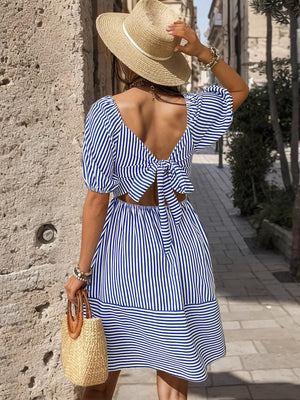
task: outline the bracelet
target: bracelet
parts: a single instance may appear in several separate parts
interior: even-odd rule
[[[210,50],[211,53],[213,58],[212,59],[209,63],[205,64],[201,61],[198,58],[198,61],[200,65],[203,70],[211,70],[216,64],[219,60],[220,58],[219,51],[217,48],[213,47],[211,47]]]
[[[79,280],[84,282],[89,283],[90,280],[89,279],[85,279],[80,277],[77,275],[75,275],[77,274],[73,272],[73,276],[74,276]]]
[[[90,278],[86,278],[82,276],[80,276],[76,271],[75,273],[75,269],[74,267],[73,276],[74,276],[81,281],[88,282],[90,281]]]
[[[78,279],[82,281],[89,282],[90,278],[91,280],[92,271],[87,272],[85,273],[81,271],[80,270],[77,264],[74,268],[73,273],[74,276]]]
[[[92,270],[87,271],[89,272],[84,272],[80,270],[79,264],[77,264],[76,269],[82,274],[88,277],[92,275]]]

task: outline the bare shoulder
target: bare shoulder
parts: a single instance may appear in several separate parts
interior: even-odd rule
[[[142,102],[140,98],[138,93],[132,93],[133,88],[126,91],[121,93],[116,94],[112,96],[117,106],[122,113],[125,112],[130,112],[136,110]]]

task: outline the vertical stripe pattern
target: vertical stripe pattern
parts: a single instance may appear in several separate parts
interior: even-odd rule
[[[105,96],[93,104],[87,116],[83,149],[83,175],[85,184],[89,189],[102,193],[114,192],[114,196],[109,205],[104,226],[91,265],[93,272],[91,282],[86,286],[93,316],[102,318],[108,345],[109,371],[130,367],[148,367],[162,370],[188,380],[201,381],[207,378],[206,368],[209,363],[225,355],[225,343],[217,299],[208,242],[204,229],[188,198],[179,203],[173,191],[188,194],[194,190],[189,178],[193,153],[218,139],[230,125],[232,117],[232,98],[226,89],[216,86],[212,86],[198,94],[187,93],[185,97],[187,108],[187,128],[167,160],[158,160],[138,137],[123,123],[120,113],[112,96]],[[142,206],[125,203],[116,197],[126,193],[137,202],[156,178],[157,182],[159,205],[155,206]],[[163,204],[166,198],[168,205]]]

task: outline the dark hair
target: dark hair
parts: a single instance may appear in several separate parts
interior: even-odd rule
[[[155,87],[156,91],[156,97],[161,101],[171,104],[179,104],[185,106],[185,104],[175,103],[165,100],[164,100],[160,97],[159,93],[171,96],[172,97],[184,97],[179,88],[180,87],[174,86],[166,86],[157,84],[153,82],[149,81]],[[138,75],[131,81],[129,81],[125,78],[126,79],[122,78],[120,71],[120,61],[117,57],[113,55],[112,75],[113,85],[116,80],[116,79],[124,83],[125,85],[124,91],[129,89],[129,85],[133,83],[133,82],[141,77]]]

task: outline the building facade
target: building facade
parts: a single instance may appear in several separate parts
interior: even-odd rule
[[[63,2],[56,0],[17,0],[13,2],[0,2],[0,37],[1,55],[0,60],[1,150],[0,154],[1,180],[0,206],[1,214],[1,267],[0,280],[2,300],[0,311],[1,356],[2,376],[0,395],[2,400],[21,399],[39,399],[74,400],[79,398],[81,387],[74,387],[64,376],[61,363],[61,321],[66,311],[67,301],[64,284],[71,275],[80,253],[82,210],[87,191],[82,178],[82,147],[85,117],[92,103],[102,96],[113,93],[116,89],[111,70],[111,55],[103,45],[95,30],[94,21],[99,13],[111,11],[122,12],[133,8],[135,1],[78,0]],[[195,24],[195,13],[191,1],[168,2],[179,11],[189,21]]]
[[[219,49],[222,58],[238,72],[250,87],[254,82],[259,84],[266,81],[266,76],[252,71],[251,67],[256,65],[260,61],[266,61],[266,17],[263,15],[255,14],[248,1],[242,0],[213,0],[211,6],[209,13],[210,24],[208,34],[209,43]],[[277,24],[273,21],[273,39],[272,46],[273,58],[278,57],[290,57],[289,27]]]

